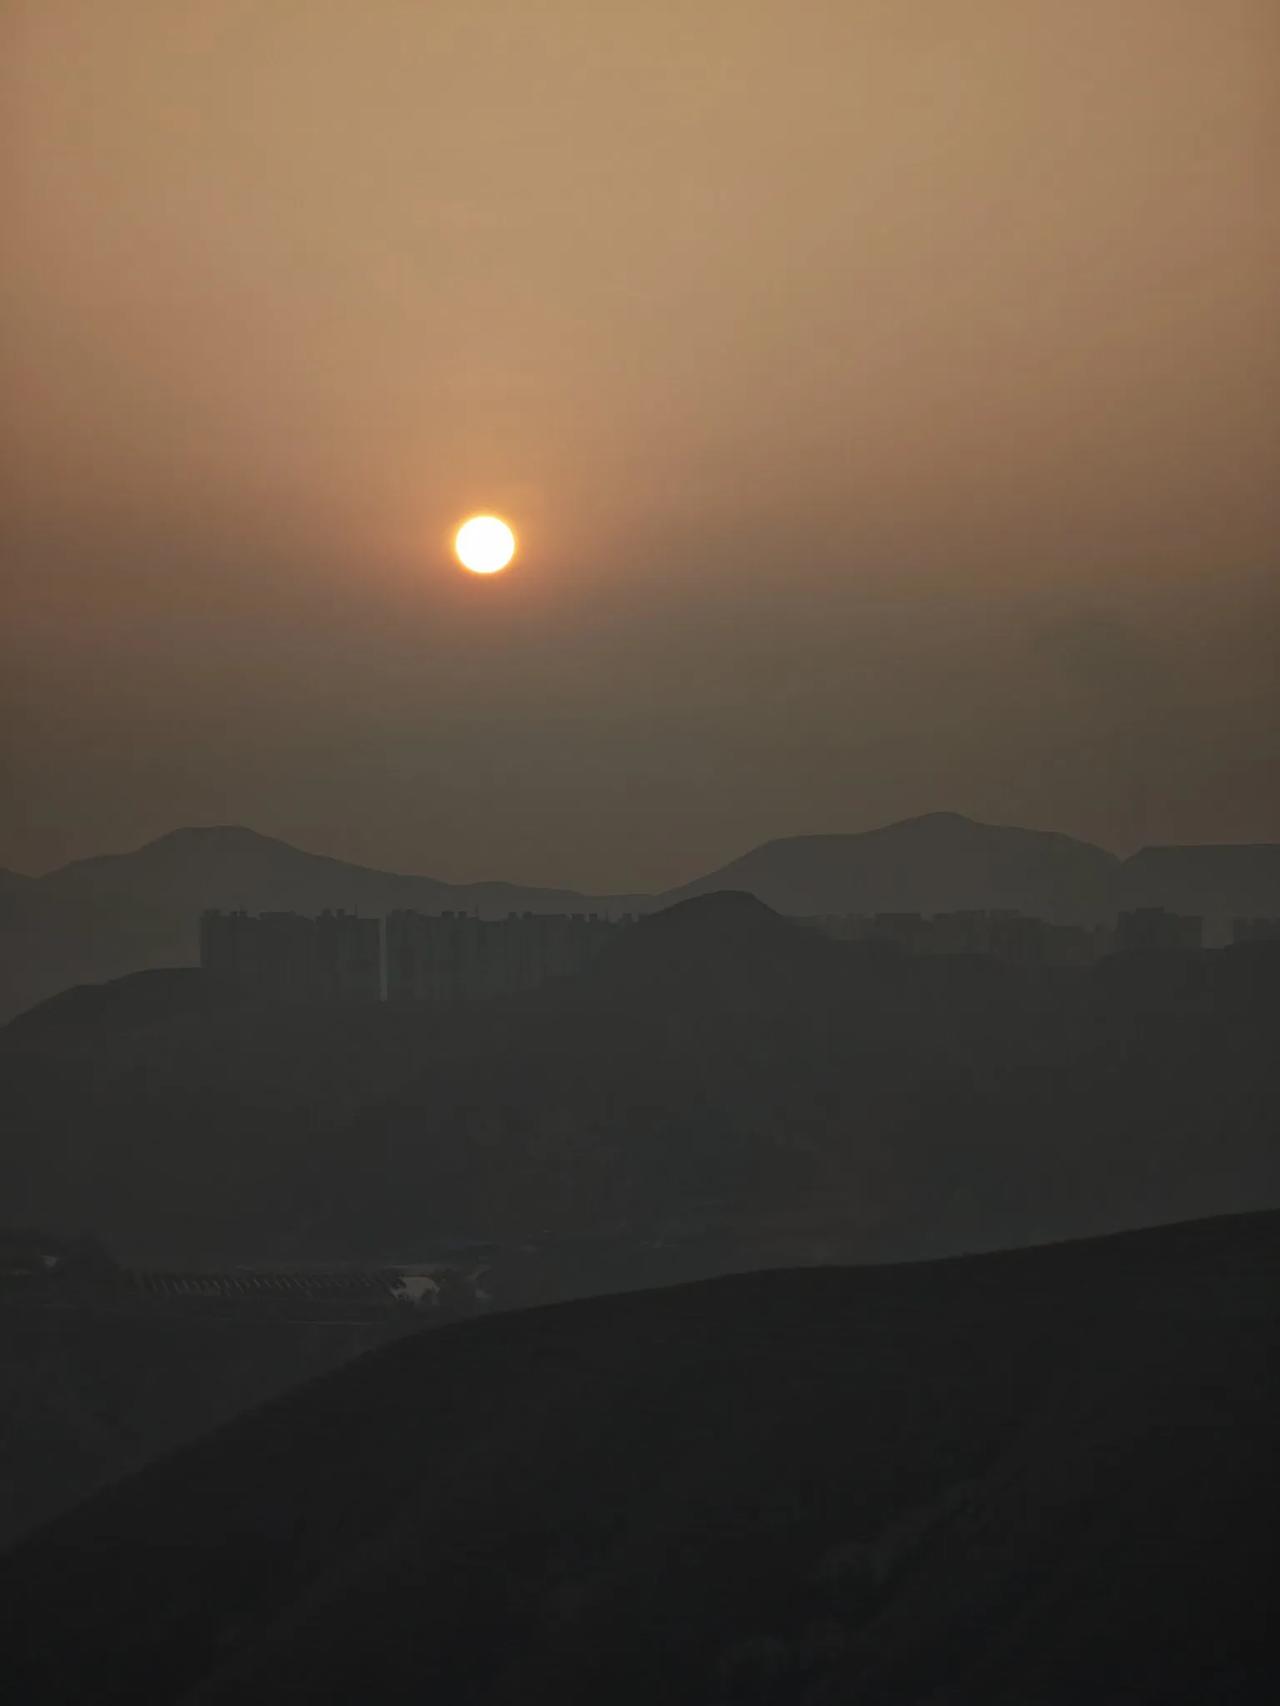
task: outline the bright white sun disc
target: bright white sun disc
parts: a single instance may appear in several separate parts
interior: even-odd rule
[[[513,557],[516,546],[515,534],[507,524],[495,516],[482,515],[470,518],[458,530],[454,541],[457,558],[465,568],[476,574],[492,574],[505,568]]]

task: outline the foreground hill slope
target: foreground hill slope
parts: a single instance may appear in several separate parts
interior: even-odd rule
[[[384,1339],[398,1324],[393,1320],[314,1324],[260,1313],[212,1318],[175,1310],[168,1314],[107,1300],[99,1305],[75,1300],[42,1310],[0,1295],[0,1547],[109,1482],[312,1375],[334,1367]]]
[[[902,1268],[777,1272],[513,1314],[400,1342],[307,1386],[93,1501],[15,1550],[0,1567],[0,1589],[21,1642],[8,1656],[12,1696],[27,1702],[419,1702],[485,1706],[529,1701],[897,1706],[1078,1706],[1079,1701],[1261,1706],[1280,1681],[1267,1571],[1276,1554],[1280,1215],[1204,1222],[1027,1252]]]

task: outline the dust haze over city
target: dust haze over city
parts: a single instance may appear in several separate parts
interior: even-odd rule
[[[1274,1563],[1280,1232],[1280,681],[1278,16],[1265,0],[863,0],[590,6],[577,0],[9,0],[0,9],[7,269],[0,315],[0,1392],[0,1587],[19,1633],[0,1680],[17,1701],[686,1701],[703,1706],[1073,1706],[1082,1700],[1254,1706],[1280,1682],[1265,1586]]]

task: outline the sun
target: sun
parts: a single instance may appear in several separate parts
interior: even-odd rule
[[[462,566],[474,573],[486,575],[495,573],[505,568],[513,558],[517,546],[513,530],[500,518],[490,515],[478,515],[470,518],[461,525],[455,537],[454,546],[457,557]]]

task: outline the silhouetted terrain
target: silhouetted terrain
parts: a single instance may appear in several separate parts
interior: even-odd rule
[[[29,891],[29,887],[35,879],[0,867],[0,900],[19,899]]]
[[[43,1037],[66,1040],[79,1035],[94,1044],[148,1023],[190,1015],[212,1017],[234,1005],[234,997],[195,967],[149,969],[99,983],[74,985],[24,1011],[9,1022],[7,1037],[29,1043]]]
[[[766,844],[725,867],[665,895],[596,896],[496,882],[453,885],[426,877],[396,875],[317,856],[244,828],[180,829],[131,853],[79,861],[37,879],[0,872],[0,1019],[73,985],[196,961],[198,914],[207,907],[316,912],[335,907],[377,916],[398,908],[475,911],[487,918],[510,912],[644,911],[724,888],[748,891],[782,913],[801,915],[1009,908],[1063,922],[1109,920],[1118,909],[1151,904],[1208,915],[1211,940],[1221,938],[1232,915],[1280,916],[1280,848],[1269,845],[1147,849],[1127,861],[1069,836],[977,823],[953,813],[935,813],[862,834],[793,837]]]
[[[1279,1203],[1280,955],[1272,947],[1111,958],[1091,968],[1019,967],[987,959],[916,959],[867,945],[836,943],[776,915],[750,896],[716,895],[685,903],[627,930],[584,976],[458,1012],[393,1006],[331,1010],[207,1005],[194,984],[128,983],[101,997],[66,997],[0,1033],[0,1188],[14,1222],[99,1234],[122,1261],[178,1266],[285,1258],[404,1260],[462,1240],[514,1245],[545,1236],[623,1240],[668,1249],[732,1241],[734,1267],[813,1259],[898,1259],[997,1247]]]
[[[308,853],[243,827],[178,830],[130,853],[78,861],[37,879],[8,877],[0,885],[0,1016],[6,1016],[74,984],[107,979],[146,969],[195,963],[199,914],[207,907],[315,912],[338,907],[378,916],[397,908],[477,911],[483,916],[505,916],[510,909],[555,912],[594,910],[598,901],[570,890],[541,889],[500,882],[454,885],[431,878],[387,873]],[[613,904],[621,911],[628,899],[620,896]]]
[[[1208,918],[1280,916],[1280,849],[1272,844],[1247,845],[1161,846],[1144,848],[1123,864],[1120,894],[1123,906],[1162,906],[1171,911],[1203,915]]]
[[[769,1273],[501,1316],[400,1341],[286,1397],[61,1519],[7,1557],[0,1586],[18,1641],[8,1655],[12,1693],[25,1702],[449,1702],[451,1706],[530,1701],[898,1706],[1061,1706],[1124,1701],[1153,1706],[1262,1706],[1280,1682],[1268,1570],[1276,1561],[1280,1216],[1212,1221],[1036,1251],[904,1268]]]
[[[38,1309],[0,1298],[0,1461],[0,1546],[94,1490],[310,1376],[335,1367],[387,1337],[401,1323],[276,1321],[261,1315],[219,1319],[86,1303]]]
[[[1113,854],[1065,835],[981,824],[954,813],[935,813],[862,834],[794,837],[772,842],[666,896],[672,901],[720,890],[746,890],[781,913],[801,915],[978,909],[1012,909],[1062,922],[1087,922],[1105,918],[1114,910],[1116,882],[1121,863]]]
[[[317,1372],[331,1368],[390,1338],[519,1301],[546,1262],[526,1253],[503,1268],[468,1252],[413,1271],[359,1265],[138,1271],[122,1267],[92,1238],[61,1239],[40,1228],[0,1228],[0,1546],[142,1464]]]
[[[780,917],[749,895],[720,893],[679,904],[626,930],[584,976],[467,1009],[286,1007],[238,1002],[192,969],[147,972],[59,994],[0,1031],[0,1194],[9,1223],[98,1236],[128,1266],[210,1270],[258,1262],[408,1264],[471,1275],[468,1307],[499,1310],[755,1269],[836,1261],[896,1260],[1011,1245],[1280,1203],[1280,951],[1266,945],[1200,954],[1117,957],[1088,968],[1018,966],[983,958],[915,959],[883,945],[841,943]],[[329,1365],[404,1323],[259,1320],[253,1311],[91,1296],[4,1309],[9,1500],[0,1537],[311,1370]]]

